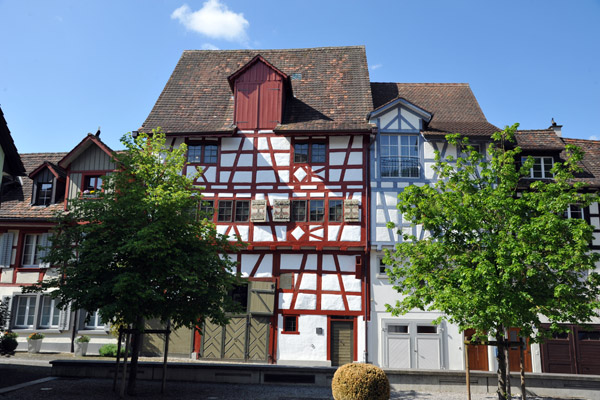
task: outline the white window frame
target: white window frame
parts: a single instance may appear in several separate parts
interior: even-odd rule
[[[37,296],[33,295],[17,295],[16,298],[16,305],[14,309],[14,320],[13,324],[14,328],[23,329],[34,329],[36,325],[37,309]],[[21,314],[21,307],[23,300],[26,303],[23,310],[25,314]],[[29,320],[32,320],[31,324],[30,325]]]
[[[42,296],[41,302],[40,319],[39,327],[47,329],[52,328],[59,328],[60,324],[60,316],[61,310],[55,306],[59,301],[48,296]],[[44,318],[46,314],[46,311],[49,311],[48,319],[48,323],[44,323]]]
[[[87,312],[84,321],[85,321],[84,326],[85,329],[90,330],[97,330],[104,329],[106,324],[102,321],[101,315],[99,313],[97,309],[96,311],[92,312]],[[91,315],[90,319],[88,322],[87,319],[88,315]]]
[[[534,165],[539,163],[541,168],[541,177],[534,177],[534,167],[530,168],[529,178],[534,179],[553,179],[554,175],[549,171],[554,165],[554,158],[549,156],[531,156],[534,160]],[[550,169],[546,170],[546,167],[544,161],[548,159],[551,161]],[[523,161],[524,163],[528,157],[523,157]]]
[[[419,136],[414,134],[381,134],[380,138],[387,137],[390,141],[394,140],[396,144],[384,144],[382,139],[380,142],[380,155],[379,159],[380,165],[379,167],[381,178],[404,178],[417,179],[421,177],[421,162]],[[417,173],[413,176],[412,172],[407,175],[402,174],[403,169],[402,166],[403,161],[408,161],[410,165],[411,159],[415,164]],[[388,162],[392,162],[396,161],[398,163],[397,174],[391,174],[390,168],[384,168],[385,159]],[[416,155],[402,155],[402,149],[407,147],[409,154],[414,146],[416,146]],[[402,140],[403,137],[416,139],[416,143],[403,145]],[[386,153],[392,153],[392,148],[397,148],[397,155],[383,155]],[[413,166],[408,166],[406,170],[408,171],[412,171]],[[383,150],[388,147],[390,148],[388,151]],[[393,172],[393,167],[391,169]]]
[[[575,218],[578,219],[585,219],[585,215],[584,208],[576,204],[572,204],[567,207],[567,208],[565,212],[565,217],[569,219]],[[580,215],[578,216],[573,216],[574,212],[573,209],[577,209],[577,210]]]
[[[25,268],[46,268],[49,266],[41,260],[46,254],[45,250],[38,247],[48,245],[48,239],[49,235],[46,233],[28,233],[23,236],[23,242],[22,267]],[[28,240],[31,236],[33,239],[33,244],[27,244]]]

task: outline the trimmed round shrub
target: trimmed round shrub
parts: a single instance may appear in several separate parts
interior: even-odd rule
[[[350,363],[339,367],[335,373],[332,382],[332,394],[335,400],[388,400],[390,397],[390,387],[388,379],[383,370],[371,364],[355,363]]]
[[[14,352],[18,345],[16,338],[19,335],[15,334],[17,333],[7,332],[0,339],[0,354],[11,354]]]

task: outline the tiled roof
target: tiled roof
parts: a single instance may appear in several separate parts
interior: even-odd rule
[[[227,51],[197,50],[184,52],[152,110],[140,130],[147,131],[160,126],[166,133],[227,133],[233,131],[234,101],[232,91],[227,79],[256,56],[261,56],[280,71],[291,77],[292,93],[287,93],[282,124],[275,129],[281,131],[316,131],[362,130],[371,129],[365,118],[373,108],[365,48],[361,46],[277,50],[237,50]]]
[[[383,106],[399,97],[403,98],[433,114],[433,118],[423,132],[424,135],[437,136],[443,136],[449,133],[459,133],[470,136],[489,136],[500,129],[488,122],[468,84],[464,83],[374,83],[371,86],[374,108],[378,108]]]
[[[5,158],[3,167],[5,171],[17,176],[23,176],[25,173],[24,167],[18,153],[3,113],[2,109],[0,107],[0,145],[4,152]]]
[[[578,146],[584,151],[584,158],[580,164],[583,169],[583,172],[576,175],[577,179],[575,180],[586,182],[592,187],[599,188],[600,186],[600,141],[594,140],[573,139],[567,138],[561,138],[565,145],[569,144]],[[562,159],[566,157],[564,150],[561,154]]]
[[[12,189],[2,194],[0,206],[0,219],[1,221],[26,219],[35,220],[47,220],[53,216],[55,212],[63,208],[64,203],[54,204],[47,206],[32,206],[32,197],[33,180],[26,176],[22,178],[23,186],[17,185],[11,185]],[[32,172],[46,161],[52,164],[58,163],[67,153],[30,153],[20,155],[27,173]]]
[[[562,150],[566,147],[562,139],[556,135],[552,129],[547,129],[545,130],[523,130],[517,131],[516,137],[517,143],[523,150],[542,150],[557,151]]]

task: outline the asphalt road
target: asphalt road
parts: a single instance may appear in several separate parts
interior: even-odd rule
[[[0,389],[3,388],[51,376],[51,365],[41,366],[7,364],[2,363],[0,366]]]

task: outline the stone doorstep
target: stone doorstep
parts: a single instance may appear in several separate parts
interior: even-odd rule
[[[167,365],[168,381],[185,381],[254,384],[313,384],[319,386],[330,386],[336,367],[308,367],[273,365],[171,362]],[[585,375],[527,373],[526,377],[527,393],[533,395],[548,396],[575,397],[600,400],[600,376]],[[392,388],[397,391],[408,390],[428,392],[466,392],[465,371],[433,370],[397,370],[385,369]],[[113,378],[115,370],[115,361],[69,360],[55,360],[51,362],[53,376],[68,377]],[[497,377],[496,372],[471,371],[471,392],[476,393],[494,393],[497,386]],[[162,362],[140,362],[138,369],[140,379],[155,380],[162,379]],[[512,373],[511,380],[513,394],[520,394],[520,377],[518,373]]]

